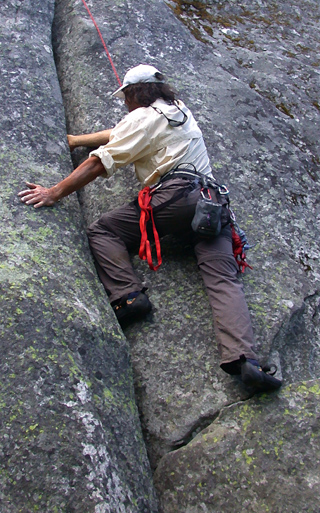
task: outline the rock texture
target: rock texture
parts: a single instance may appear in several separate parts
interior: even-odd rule
[[[95,273],[84,231],[81,212],[76,194],[52,209],[35,210],[22,204],[16,195],[26,180],[54,184],[73,170],[67,146],[63,106],[51,46],[51,26],[54,10],[53,1],[11,1],[1,3],[1,142],[2,180],[0,209],[1,213],[1,310],[0,333],[1,338],[0,455],[0,509],[2,513],[61,512],[115,513],[125,512],[148,513],[157,510],[148,462],[136,407],[128,345],[111,312]]]
[[[212,513],[231,512],[288,512],[292,513],[307,512],[312,513],[318,510],[316,502],[320,492],[319,463],[319,392],[319,380],[289,385],[278,396],[265,396],[225,408],[214,423],[204,430],[187,446],[163,458],[155,474],[155,482],[161,490],[161,511],[168,513],[184,512],[189,513],[208,512]]]
[[[240,223],[246,230],[250,241],[256,245],[249,255],[253,270],[243,277],[256,336],[258,350],[262,359],[276,361],[286,382],[317,377],[319,373],[318,327],[319,287],[318,247],[315,223],[319,222],[318,183],[318,158],[313,138],[308,138],[307,133],[315,133],[319,114],[315,96],[310,97],[301,85],[309,72],[312,89],[317,90],[318,71],[314,51],[299,58],[301,74],[293,81],[292,69],[300,56],[290,55],[290,47],[298,43],[297,29],[305,30],[310,18],[317,25],[316,2],[302,5],[300,25],[288,26],[291,19],[285,2],[275,3],[272,40],[258,15],[268,18],[268,3],[255,3],[250,7],[256,16],[248,16],[249,6],[239,2],[169,2],[177,15],[181,14],[194,33],[200,22],[212,26],[210,37],[203,41],[194,38],[164,2],[102,2],[96,1],[91,7],[120,75],[138,62],[149,62],[163,70],[195,114],[204,133],[217,178],[230,186],[233,205]],[[138,403],[152,465],[156,466],[162,455],[190,439],[192,435],[215,418],[221,407],[248,397],[248,392],[219,370],[210,313],[192,253],[186,243],[170,239],[163,246],[164,265],[155,275],[134,257],[137,272],[144,274],[155,309],[149,320],[127,330],[126,335],[131,345]],[[57,4],[55,31],[55,52],[68,121],[68,130],[79,132],[108,127],[118,120],[123,111],[122,103],[112,99],[109,94],[118,86],[98,36],[81,3],[59,0]],[[98,182],[85,190],[81,197],[87,224],[101,212],[131,198],[137,189],[128,169],[106,183]],[[301,100],[294,113],[289,112],[287,98],[289,86],[300,91]],[[246,36],[243,44],[233,40],[229,32],[237,29],[237,22]],[[257,43],[245,46],[249,34]],[[287,46],[276,45],[279,39]],[[278,94],[272,85],[277,84]]]
[[[97,180],[80,194],[81,214],[75,195],[41,214],[19,204],[15,196],[24,178],[51,185],[70,170],[61,100],[52,61],[50,35],[53,3],[31,4],[28,0],[2,5],[1,39],[7,64],[5,68],[3,158],[7,174],[2,207],[7,250],[1,268],[4,281],[4,352],[8,360],[1,363],[5,394],[2,419],[5,444],[3,473],[5,513],[12,511],[12,497],[28,491],[26,511],[96,511],[156,511],[133,400],[127,345],[129,341],[135,390],[143,431],[163,513],[287,511],[291,513],[318,511],[318,381],[320,370],[319,334],[319,152],[317,142],[319,138],[319,6],[317,0],[288,1],[180,1],[96,0],[88,2],[120,76],[137,63],[151,63],[163,71],[196,116],[203,131],[216,177],[230,187],[233,208],[253,247],[248,256],[253,269],[243,277],[260,359],[275,361],[286,386],[280,394],[250,398],[251,392],[220,370],[209,307],[191,249],[185,240],[168,239],[162,243],[164,265],[154,274],[133,255],[137,272],[144,276],[155,309],[148,319],[120,333],[96,279],[81,223],[88,224],[102,212],[132,198],[139,188],[129,167],[108,181]],[[56,0],[53,35],[53,45],[69,133],[89,132],[113,126],[125,112],[123,104],[109,95],[118,85],[98,35],[81,0]],[[52,461],[58,481],[42,477]],[[87,150],[77,150],[72,157],[75,166],[87,155]],[[17,409],[13,408],[11,397],[17,392]],[[294,503],[290,498],[298,487],[299,497]],[[108,453],[100,454],[107,441]],[[20,481],[25,474],[36,477]]]

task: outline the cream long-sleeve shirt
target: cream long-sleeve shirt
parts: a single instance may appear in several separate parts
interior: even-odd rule
[[[183,120],[183,113],[174,105],[170,105],[161,99],[157,99],[150,107],[139,107],[125,116],[113,129],[108,143],[91,152],[89,156],[96,156],[100,158],[105,170],[104,176],[109,177],[118,169],[132,163],[134,164],[136,176],[142,185],[150,185],[155,183],[167,172],[181,164],[193,164],[198,171],[212,177],[209,160],[202,134],[192,114],[182,101],[178,101],[178,106],[187,116],[187,121],[179,127],[172,127],[164,115],[159,113],[159,109],[169,118],[179,121]]]

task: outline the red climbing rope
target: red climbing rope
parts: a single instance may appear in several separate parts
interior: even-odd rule
[[[112,68],[119,84],[121,86],[122,84],[116,70],[111,57],[98,26],[85,0],[82,0],[83,3],[97,31],[109,60]]]

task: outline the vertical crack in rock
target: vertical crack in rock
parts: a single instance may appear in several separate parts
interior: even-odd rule
[[[10,0],[0,4],[0,25],[2,85],[0,122],[4,128],[1,140],[1,165],[3,180],[0,208],[1,217],[0,294],[1,313],[0,328],[1,359],[0,438],[0,491],[1,513],[69,511],[95,513],[156,513],[157,507],[150,470],[136,407],[128,345],[115,320],[96,275],[83,226],[83,221],[76,195],[70,195],[52,208],[36,209],[21,203],[16,193],[25,187],[26,180],[48,186],[60,181],[73,170],[66,140],[64,111],[51,46],[51,28],[54,6],[52,0],[25,0],[19,3]]]
[[[307,16],[298,35],[279,19],[272,27],[244,14],[230,26],[219,24],[207,28],[211,44],[194,39],[163,2],[112,2],[108,0],[94,0],[94,12],[121,76],[130,67],[140,62],[151,62],[163,70],[178,90],[180,96],[192,109],[204,134],[215,175],[230,186],[232,205],[250,240],[257,243],[248,256],[253,267],[243,278],[260,356],[280,364],[287,383],[319,374],[320,363],[317,357],[317,336],[312,333],[318,314],[311,302],[300,308],[319,285],[319,255],[317,225],[319,217],[317,125],[320,111],[306,97],[306,86],[313,103],[318,99],[318,71],[313,49],[290,55],[292,43],[308,34],[307,25],[318,23]],[[303,475],[306,490],[318,489],[316,473],[308,477],[309,462],[298,446],[299,440],[309,440],[316,446],[317,428],[310,415],[312,404],[304,416],[303,404],[315,400],[318,393],[317,384],[296,384],[282,393],[255,397],[248,401],[249,393],[220,369],[207,299],[199,277],[190,247],[171,240],[163,243],[164,271],[152,275],[136,257],[134,263],[138,273],[145,277],[155,311],[146,321],[128,329],[125,334],[130,344],[137,399],[152,466],[160,465],[157,483],[165,513],[194,509],[237,511],[253,497],[254,508],[264,511],[271,508],[274,494],[281,498],[282,487],[288,481],[288,496],[294,495],[296,475]],[[56,37],[56,60],[65,104],[68,129],[78,132],[107,129],[120,119],[124,111],[110,96],[116,85],[94,28],[85,19],[81,2],[57,0]],[[136,191],[128,169],[112,178],[110,182],[98,181],[81,191],[81,204],[86,224],[114,206],[132,199]],[[271,3],[255,2],[201,2],[209,10],[225,9],[229,17],[239,9],[269,9]],[[271,6],[283,6],[283,17],[307,11],[308,1],[298,6],[284,0]],[[252,31],[255,40],[246,47],[232,30]],[[200,2],[178,2],[193,9]],[[171,454],[173,440],[183,445]],[[281,467],[280,459],[287,455],[289,460]],[[286,454],[281,452],[282,443],[288,443]],[[290,445],[295,436],[298,441],[291,452]],[[277,481],[273,479],[275,469],[280,468]],[[288,418],[290,422],[289,437],[285,432]],[[282,439],[276,440],[279,425]],[[311,2],[315,9],[319,8],[318,2]],[[203,449],[208,459],[201,459]]]
[[[94,5],[94,13],[117,68],[122,74],[132,65],[150,60],[164,70],[195,114],[203,131],[215,171],[219,179],[231,185],[231,199],[238,218],[252,241],[258,243],[248,255],[254,269],[243,278],[253,321],[259,353],[263,359],[270,355],[280,361],[280,354],[274,348],[274,340],[281,326],[309,292],[319,275],[317,265],[318,246],[309,219],[317,217],[318,193],[316,181],[309,185],[310,174],[316,177],[314,162],[309,151],[301,155],[300,149],[292,144],[292,139],[303,146],[300,128],[308,118],[302,115],[299,125],[260,94],[258,87],[248,87],[253,73],[257,83],[268,78],[267,88],[280,81],[279,95],[285,91],[287,75],[273,65],[272,53],[257,53],[241,46],[227,33],[213,29],[211,45],[197,42],[163,3],[156,1],[142,5],[137,0],[127,4],[97,1]],[[184,439],[186,426],[194,425],[205,411],[209,416],[227,403],[233,403],[249,395],[220,370],[208,304],[190,248],[171,241],[163,243],[165,272],[152,275],[136,257],[133,264],[146,279],[151,299],[155,306],[153,317],[125,332],[130,343],[139,408],[143,427],[154,466],[168,448],[168,440]],[[55,23],[55,45],[57,66],[66,109],[68,129],[78,132],[111,127],[123,114],[120,105],[109,97],[116,85],[95,29],[87,19],[82,4],[57,0],[57,15]],[[129,170],[112,178],[110,182],[97,181],[81,192],[81,204],[86,224],[117,204],[132,199],[136,191]],[[268,46],[263,25],[254,24],[254,33],[263,48]],[[222,6],[232,11],[240,8],[233,1]],[[290,369],[290,359],[281,361]],[[207,10],[219,7],[206,3]]]

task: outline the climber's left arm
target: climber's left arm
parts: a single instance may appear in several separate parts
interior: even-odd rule
[[[71,152],[77,147],[81,146],[90,147],[98,147],[102,145],[106,145],[109,141],[110,136],[112,129],[108,129],[99,132],[87,134],[76,135],[72,135],[68,134],[67,138],[70,150]]]

